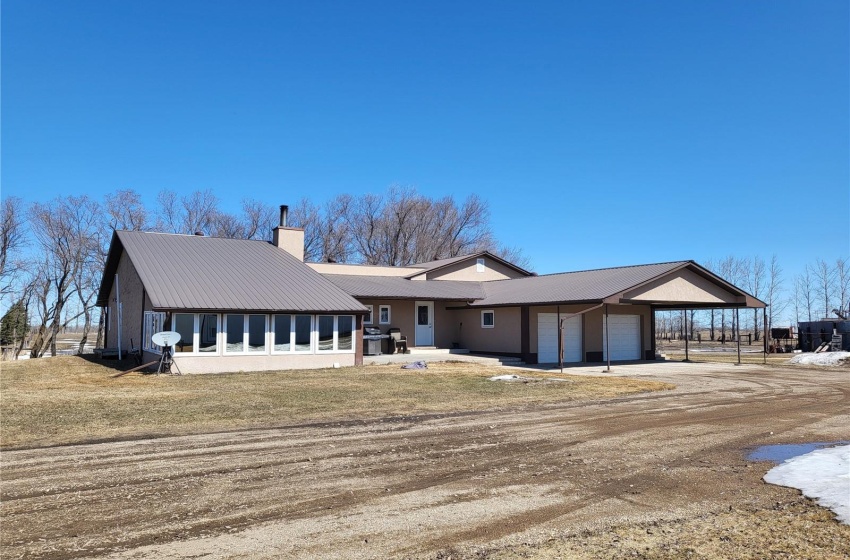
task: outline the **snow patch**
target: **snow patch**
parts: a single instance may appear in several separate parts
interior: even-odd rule
[[[519,380],[524,379],[517,375],[502,375],[498,376],[494,376],[489,378],[490,381],[515,381]]]
[[[832,510],[840,522],[850,525],[850,445],[822,449],[790,459],[770,470],[763,478],[767,483],[799,489],[804,495],[817,501],[817,503]]]
[[[791,364],[833,366],[841,365],[846,360],[850,360],[850,352],[843,351],[838,352],[806,353],[797,355],[787,363]]]

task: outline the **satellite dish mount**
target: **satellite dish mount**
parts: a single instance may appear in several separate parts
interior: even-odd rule
[[[161,357],[157,373],[172,373],[171,369],[172,365],[177,369],[177,374],[181,373],[173,359],[173,346],[180,342],[182,337],[180,333],[175,331],[162,331],[152,335],[151,340],[154,344],[162,347]]]

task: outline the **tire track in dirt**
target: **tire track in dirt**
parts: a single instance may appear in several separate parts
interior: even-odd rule
[[[470,526],[450,527],[412,537],[409,545],[388,545],[387,554],[427,550],[473,541],[490,541],[544,526],[569,515],[579,520],[600,503],[623,503],[632,509],[652,510],[629,485],[654,484],[660,493],[648,501],[669,499],[673,490],[699,502],[700,490],[677,478],[693,470],[693,460],[727,461],[744,446],[763,439],[776,417],[784,418],[783,432],[810,424],[827,415],[847,415],[848,389],[840,378],[802,381],[780,372],[760,381],[729,374],[699,376],[697,386],[707,383],[718,388],[714,391],[679,389],[668,393],[482,413],[324,424],[152,440],[4,453],[3,505],[5,552],[37,558],[67,558],[91,555],[92,548],[101,548],[98,554],[199,537],[211,541],[254,526],[350,520],[357,530],[356,513],[376,522],[381,519],[380,505],[394,499],[409,503],[407,516],[432,506],[425,493],[455,495],[446,505],[459,511],[516,484],[536,486],[547,500],[530,500],[527,509],[474,517]],[[34,522],[49,527],[51,544],[40,543],[26,527]],[[635,457],[618,457],[616,446]],[[74,550],[90,540],[87,550]],[[720,396],[732,389],[736,397]]]

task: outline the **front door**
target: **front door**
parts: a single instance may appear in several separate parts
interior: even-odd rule
[[[433,346],[434,342],[433,324],[434,312],[434,306],[433,301],[415,301],[415,346]]]

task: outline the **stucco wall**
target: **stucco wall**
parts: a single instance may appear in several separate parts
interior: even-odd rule
[[[386,333],[389,328],[399,328],[402,335],[407,336],[409,346],[413,346],[414,342],[414,302],[402,300],[384,300],[358,299],[363,305],[373,305],[373,322],[369,324],[363,324],[364,328],[369,327],[376,327],[380,329],[381,333]],[[390,305],[390,324],[379,324],[380,314],[379,309],[381,305]]]
[[[494,328],[481,328],[481,309],[464,310],[452,312],[456,323],[463,323],[460,336],[461,346],[475,352],[486,352],[520,354],[521,350],[521,316],[519,307],[512,307],[508,308],[494,308]]]
[[[485,257],[485,270],[482,272],[477,272],[477,268],[476,259],[465,260],[415,278],[417,280],[440,280],[479,281],[490,281],[524,277],[524,275],[517,271],[493,260]]]
[[[687,269],[682,269],[671,275],[667,275],[644,286],[624,294],[626,299],[653,302],[661,301],[670,302],[715,303],[737,303],[741,299],[720,286]]]
[[[403,277],[418,272],[422,272],[421,269],[406,267],[398,267],[371,265],[355,265],[335,263],[305,263],[312,269],[322,274],[337,274],[367,276],[384,276]]]
[[[181,373],[188,374],[240,372],[324,368],[334,367],[335,362],[341,367],[355,366],[355,353],[346,354],[318,354],[284,355],[230,356],[187,356],[175,355],[174,360]]]

